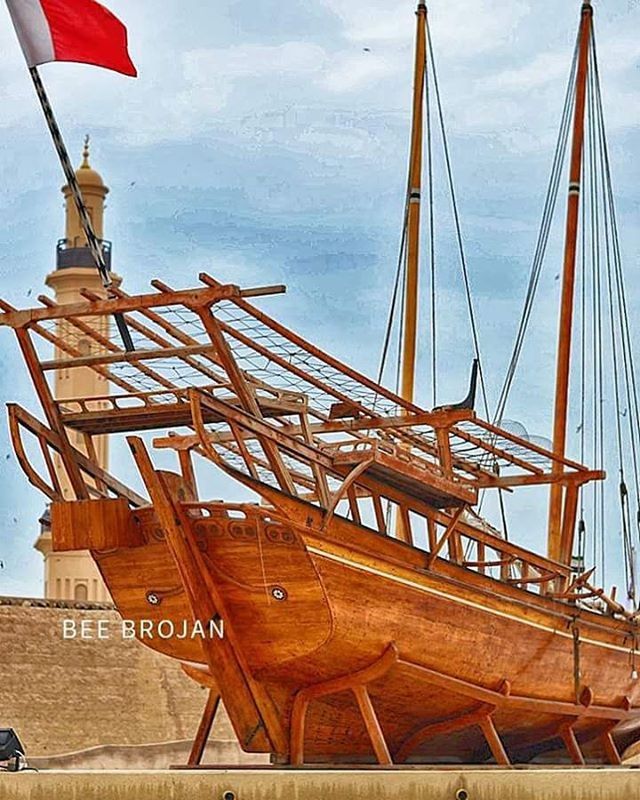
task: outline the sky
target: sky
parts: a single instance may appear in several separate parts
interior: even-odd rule
[[[154,276],[176,286],[195,285],[200,270],[243,286],[286,283],[288,295],[269,301],[268,311],[328,351],[369,374],[376,374],[397,256],[406,181],[414,39],[414,4],[403,0],[370,0],[365,6],[349,0],[272,0],[197,2],[108,0],[107,4],[128,26],[131,53],[140,73],[136,81],[84,65],[45,64],[41,71],[69,149],[79,164],[84,133],[92,135],[92,163],[110,185],[105,236],[114,242],[114,265],[129,292],[142,292]],[[430,18],[490,402],[495,402],[505,372],[527,284],[579,16],[579,2],[512,0],[433,0]],[[55,242],[64,234],[60,171],[4,3],[0,3],[0,296],[17,306],[32,306],[54,264]],[[595,3],[600,61],[630,305],[640,304],[638,189],[640,182],[640,4],[629,0]],[[441,159],[436,157],[436,228],[439,364],[438,403],[453,402],[465,395],[473,352]],[[562,220],[555,229],[529,337],[507,413],[531,433],[550,438]],[[28,485],[13,456],[5,424],[0,428],[0,594],[41,595],[42,557],[32,548],[44,499]],[[18,402],[38,414],[39,410],[11,331],[0,328],[0,402]],[[428,285],[422,278],[418,400],[430,405]],[[537,546],[547,513],[538,505],[539,532],[524,531],[527,543]],[[619,582],[619,565],[613,562],[606,577]],[[520,508],[520,516],[537,508],[533,499]],[[632,336],[638,348],[640,334],[632,316]],[[125,450],[117,450],[113,461],[126,459]]]

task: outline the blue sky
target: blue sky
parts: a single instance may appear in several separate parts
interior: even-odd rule
[[[92,134],[92,161],[110,186],[105,235],[114,241],[114,264],[129,291],[141,291],[153,276],[186,287],[203,269],[222,279],[246,285],[287,283],[288,295],[268,302],[270,311],[326,349],[372,374],[377,366],[396,257],[405,187],[414,28],[413,3],[381,0],[360,4],[347,0],[265,0],[200,3],[109,0],[108,6],[128,25],[132,55],[141,75],[136,81],[93,68],[58,63],[41,68],[69,148],[78,162],[83,134]],[[495,399],[506,367],[526,285],[578,20],[579,2],[476,0],[433,1],[430,12],[490,395]],[[55,242],[63,233],[61,175],[4,4],[0,4],[0,281],[0,294],[15,305],[29,305],[53,265]],[[614,0],[596,5],[600,58],[632,309],[640,303],[638,202],[640,133],[640,5]],[[41,558],[32,548],[43,499],[28,486],[11,453],[5,426],[0,427],[0,593],[31,595],[41,593]],[[507,414],[533,433],[549,437],[560,254],[559,225],[542,282],[532,330]],[[446,197],[437,191],[440,358],[440,403],[459,399],[466,387],[472,352]],[[0,401],[16,401],[38,411],[11,333],[0,329]],[[424,404],[429,404],[428,347],[422,347],[419,388]],[[525,539],[535,544],[537,534],[525,530]],[[429,319],[422,313],[425,340]],[[609,580],[619,580],[614,563]]]

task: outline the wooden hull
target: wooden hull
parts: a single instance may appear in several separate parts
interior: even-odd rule
[[[607,732],[626,725],[625,744],[633,735],[638,682],[632,678],[630,628],[622,622],[541,597],[445,561],[438,561],[437,569],[426,570],[426,554],[336,516],[324,533],[315,522],[316,509],[302,503],[296,518],[308,520],[304,526],[250,514],[241,519],[221,515],[194,519],[192,529],[203,563],[218,597],[219,611],[244,670],[259,687],[284,734],[285,748],[269,730],[262,744],[243,730],[235,696],[221,685],[223,699],[245,750],[270,751],[280,760],[291,760],[296,734],[296,696],[340,678],[339,692],[314,696],[306,707],[302,745],[305,762],[350,762],[378,760],[356,691],[358,673],[369,670],[366,687],[392,760],[483,762],[501,753],[490,745],[495,731],[512,760],[526,760],[547,750],[546,760],[567,760],[567,751],[551,752],[575,737],[588,758],[607,759]],[[150,508],[136,512],[143,539],[134,546],[92,552],[122,617],[133,620],[172,620],[179,631],[183,620],[206,619],[190,600],[176,562]],[[215,667],[217,642],[194,638],[158,638],[141,637],[143,643],[178,660]]]

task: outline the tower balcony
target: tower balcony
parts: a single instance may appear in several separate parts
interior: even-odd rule
[[[59,270],[70,268],[92,268],[96,266],[90,249],[86,246],[77,247],[71,245],[67,239],[60,239],[57,244],[56,251],[56,269]],[[111,260],[112,242],[105,240],[98,240],[101,246],[107,271],[111,271]]]

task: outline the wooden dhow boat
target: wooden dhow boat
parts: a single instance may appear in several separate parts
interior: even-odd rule
[[[473,389],[465,402],[426,410],[414,402],[423,95],[427,52],[426,7],[419,4],[411,170],[407,207],[404,365],[401,392],[392,392],[304,340],[258,307],[261,297],[283,291],[283,287],[240,288],[201,274],[198,288],[176,289],[154,280],[152,293],[132,297],[117,288],[109,298],[86,292],[83,302],[18,310],[3,302],[0,324],[13,328],[46,417],[46,425],[18,405],[9,405],[9,422],[16,454],[29,480],[50,499],[54,550],[90,550],[123,619],[155,624],[154,635],[137,628],[142,643],[182,662],[188,675],[209,689],[209,698],[190,760],[198,764],[221,697],[243,750],[271,754],[274,763],[295,765],[456,761],[505,765],[532,760],[620,763],[620,750],[638,736],[640,691],[636,670],[637,616],[593,583],[593,571],[571,565],[581,491],[606,476],[566,456],[567,390],[586,89],[592,52],[592,6],[583,5],[572,89],[574,137],[561,326],[554,447],[544,447],[474,412]],[[551,488],[548,554],[542,555],[510,541],[478,514],[479,497],[486,492],[509,492],[532,486]],[[97,465],[96,449],[102,437],[125,434],[147,494],[143,496]],[[104,396],[55,401],[49,379],[61,370],[95,370],[105,381]],[[207,466],[253,497],[253,503],[201,499],[201,488],[212,483]],[[126,352],[111,334],[108,319],[118,313],[125,320],[136,348]],[[225,635],[161,635],[198,622]],[[172,451],[178,467],[159,469],[162,451]],[[44,358],[41,341],[55,348],[54,359]]]

